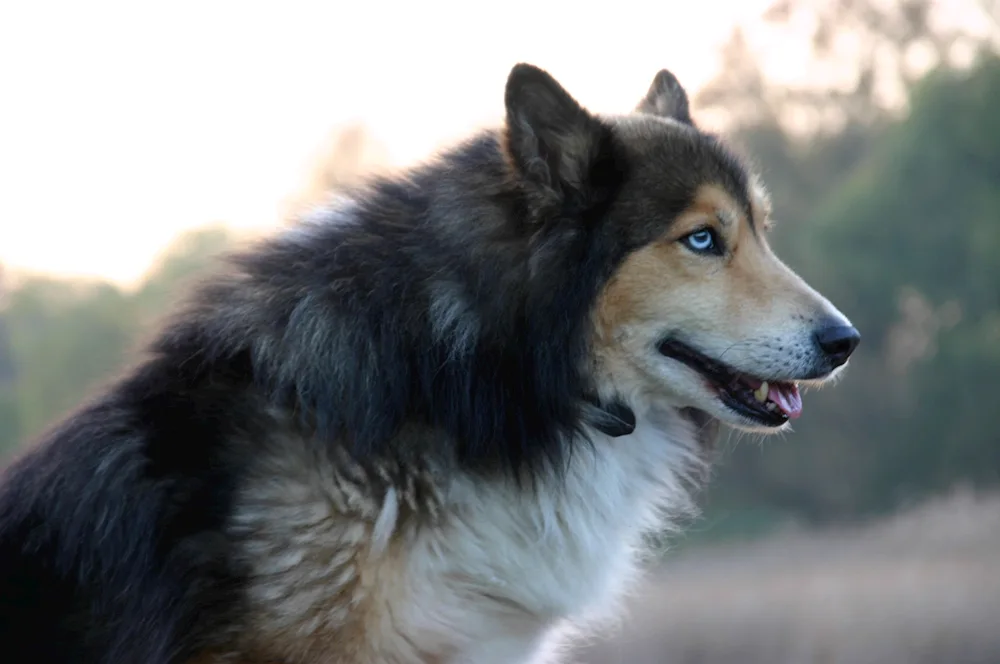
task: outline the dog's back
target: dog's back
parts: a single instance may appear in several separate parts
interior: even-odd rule
[[[196,649],[202,634],[220,629],[226,607],[235,605],[235,590],[221,538],[236,466],[222,455],[226,422],[212,416],[225,408],[232,414],[238,412],[220,384],[226,379],[218,373],[219,385],[211,390],[186,391],[184,384],[198,378],[185,375],[175,359],[155,358],[147,362],[100,399],[70,416],[6,471],[0,480],[0,647],[19,661],[101,663],[141,662],[155,664],[180,661]]]

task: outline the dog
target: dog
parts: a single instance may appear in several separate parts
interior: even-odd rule
[[[720,425],[767,433],[784,430],[801,413],[800,384],[823,384],[843,370],[861,337],[846,317],[774,255],[767,242],[772,212],[763,182],[734,150],[692,121],[687,94],[672,72],[661,70],[632,112],[601,115],[586,109],[545,70],[523,63],[511,68],[504,92],[506,119],[402,173],[375,175],[318,215],[230,255],[168,318],[132,366],[44,435],[7,469],[0,485],[0,650],[27,662],[86,663],[481,664],[554,661],[573,633],[613,618],[640,569],[646,538],[696,513],[692,493],[706,481]]]

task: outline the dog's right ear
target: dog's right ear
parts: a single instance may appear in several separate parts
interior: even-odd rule
[[[549,74],[538,67],[523,63],[515,66],[509,74],[505,90],[506,124],[504,147],[512,166],[522,178],[539,189],[544,198],[562,200],[572,191],[585,195],[592,167],[602,148],[607,130],[600,121],[589,113]]]
[[[665,68],[657,73],[646,95],[636,108],[637,112],[668,118],[689,125],[694,125],[690,112],[690,107],[687,94],[674,74]]]

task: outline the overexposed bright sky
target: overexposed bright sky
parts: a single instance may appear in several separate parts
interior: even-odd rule
[[[335,126],[362,119],[400,165],[419,159],[441,144],[502,117],[503,85],[511,65],[526,60],[550,70],[582,102],[600,111],[628,110],[637,102],[660,67],[671,67],[689,89],[695,89],[715,73],[717,50],[736,23],[759,15],[767,0],[640,1],[616,0],[597,4],[539,0],[508,0],[491,4],[437,0],[401,2],[175,0],[158,4],[119,0],[5,2],[0,10],[0,262],[16,268],[78,276],[99,276],[126,284],[138,279],[164,245],[185,229],[221,222],[240,228],[262,229],[278,225],[286,198],[300,189]]]

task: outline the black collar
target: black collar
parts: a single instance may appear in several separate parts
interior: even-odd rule
[[[587,415],[588,423],[596,429],[611,437],[619,437],[631,434],[636,428],[636,417],[634,411],[626,404],[618,400],[606,403],[602,403],[596,396],[589,396],[585,398],[591,407],[587,409]]]

